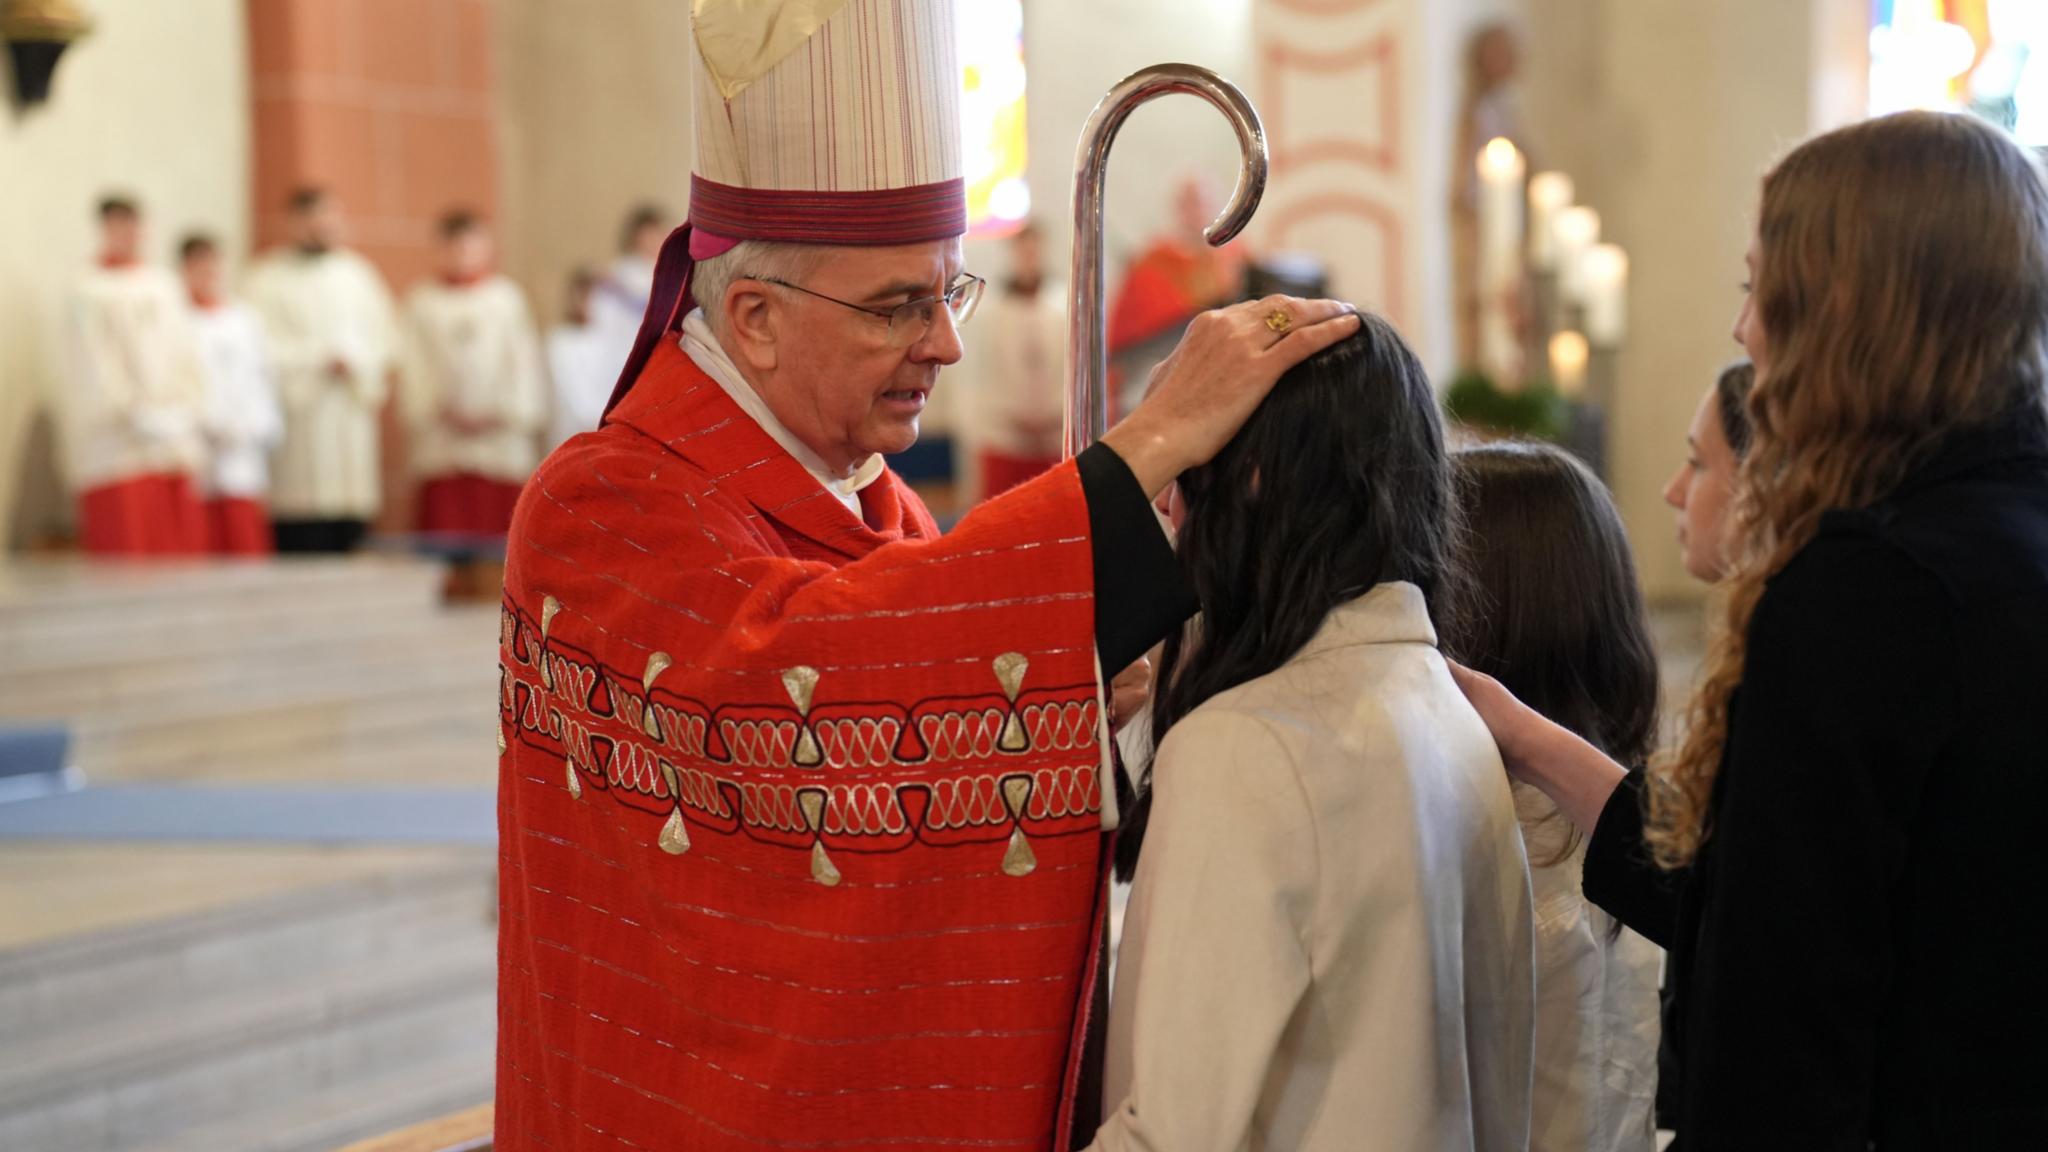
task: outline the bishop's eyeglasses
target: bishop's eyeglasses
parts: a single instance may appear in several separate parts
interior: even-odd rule
[[[986,280],[970,274],[963,274],[941,295],[914,298],[892,308],[876,308],[853,303],[810,290],[799,285],[771,277],[748,277],[796,291],[888,322],[889,344],[895,348],[905,348],[922,339],[935,321],[938,307],[943,304],[949,312],[955,326],[965,325],[974,314],[984,295]]]

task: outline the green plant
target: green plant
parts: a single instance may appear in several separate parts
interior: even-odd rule
[[[1453,420],[1492,432],[1557,441],[1563,436],[1570,422],[1570,405],[1545,378],[1532,380],[1517,392],[1502,391],[1485,372],[1468,368],[1456,377],[1444,395],[1444,410]]]

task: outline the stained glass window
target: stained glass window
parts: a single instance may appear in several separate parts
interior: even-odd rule
[[[2048,147],[2048,3],[2043,0],[1872,0],[1870,111],[1875,115],[1917,107],[1972,112],[2015,132],[2024,143]]]
[[[1026,177],[1025,73],[1022,0],[957,0],[956,15],[964,88],[961,110],[970,229],[977,235],[1001,235],[1013,229],[1031,213],[1031,199]]]

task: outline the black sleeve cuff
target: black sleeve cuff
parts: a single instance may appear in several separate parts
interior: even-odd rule
[[[1629,772],[1611,794],[1589,839],[1583,865],[1582,886],[1585,897],[1652,942],[1668,949],[1675,930],[1679,887],[1683,873],[1665,872],[1653,862],[1643,837],[1645,773],[1640,769]]]
[[[1181,625],[1198,610],[1196,599],[1149,501],[1130,469],[1115,451],[1099,443],[1085,450],[1076,460],[1089,516],[1095,587],[1095,636],[1104,674],[1113,677]]]

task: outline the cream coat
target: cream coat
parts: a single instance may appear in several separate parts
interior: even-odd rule
[[[406,298],[400,370],[413,473],[424,478],[470,473],[509,483],[524,483],[537,463],[538,443],[548,403],[540,342],[522,293],[510,279],[496,275],[472,286],[455,287],[435,282],[421,284]],[[458,431],[441,418],[444,411],[493,424],[487,431]]]
[[[63,437],[69,483],[74,492],[155,473],[182,472],[197,476],[206,455],[201,423],[205,394],[204,370],[182,287],[170,272],[158,268],[137,266],[89,271],[70,299],[66,372],[54,405]]]
[[[363,257],[340,249],[312,257],[287,249],[264,258],[250,276],[247,296],[262,320],[284,418],[285,434],[274,462],[272,509],[282,519],[375,518],[381,502],[379,416],[388,395],[395,334],[392,301],[380,275]],[[348,366],[345,380],[327,371],[334,360]]]
[[[1110,1022],[1106,1122],[1093,1146],[1101,1152],[1486,1152],[1524,1149],[1529,1139],[1534,981],[1531,885],[1507,778],[1489,735],[1450,678],[1418,588],[1386,583],[1333,612],[1303,651],[1279,671],[1211,699],[1170,732],[1155,761],[1152,821],[1127,915]]]

